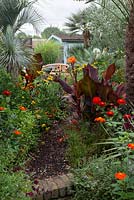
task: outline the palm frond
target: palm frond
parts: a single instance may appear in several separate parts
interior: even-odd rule
[[[32,54],[31,50],[26,48],[20,39],[15,37],[14,34],[13,30],[11,26],[8,26],[6,31],[4,35],[4,33],[1,33],[0,40],[0,67],[4,67],[13,77],[17,77],[18,75],[19,70],[23,67],[28,65],[31,62],[31,58]]]

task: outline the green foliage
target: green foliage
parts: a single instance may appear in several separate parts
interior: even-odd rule
[[[47,38],[48,39],[53,33],[53,35],[58,34],[65,33],[62,31],[57,27],[50,26],[50,27],[45,28],[41,34],[42,38]]]
[[[77,200],[83,200],[83,196],[84,198],[84,200],[97,200],[101,199],[106,200],[111,200],[111,199],[115,200],[119,199],[119,195],[115,194],[113,194],[113,183],[117,182],[116,181],[114,177],[114,174],[119,171],[121,170],[125,170],[126,169],[124,165],[120,162],[115,160],[112,162],[108,161],[104,161],[104,157],[102,156],[103,157],[93,159],[89,159],[88,163],[83,167],[74,170],[75,178],[75,192],[74,199]]]
[[[35,49],[36,54],[37,53],[41,53],[44,63],[45,64],[55,63],[58,58],[60,57],[61,53],[60,45],[58,43],[51,41],[49,41],[38,45]]]
[[[4,171],[6,172],[1,173],[0,178],[1,185],[0,194],[0,198],[3,200],[21,200],[27,200],[31,198],[27,197],[26,196],[26,192],[29,192],[30,188],[31,190],[30,184],[31,186],[31,182],[27,180],[27,177],[21,172],[11,173]]]

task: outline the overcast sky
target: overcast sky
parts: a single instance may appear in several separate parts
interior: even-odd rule
[[[76,13],[80,10],[84,9],[87,5],[86,6],[84,2],[80,2],[73,0],[38,0],[37,7],[38,10],[41,16],[43,16],[44,21],[40,28],[40,30],[42,30],[46,27],[51,26],[56,26],[60,28],[63,27],[64,23],[67,21],[67,17],[71,16],[72,13]],[[35,33],[30,25],[25,28],[25,32],[28,34],[35,34]]]

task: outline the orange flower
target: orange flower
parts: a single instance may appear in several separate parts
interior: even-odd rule
[[[75,57],[73,56],[72,56],[67,59],[67,63],[69,63],[73,64],[77,61]]]
[[[2,111],[6,109],[4,107],[0,107],[0,111]]]
[[[125,173],[121,172],[117,172],[116,174],[115,172],[115,178],[120,180],[124,180],[125,179],[127,175]]]
[[[21,135],[22,133],[22,132],[18,130],[14,130],[13,133],[17,135]]]
[[[101,117],[98,117],[94,119],[95,122],[99,122],[102,123],[106,122],[105,118]]]
[[[26,111],[28,109],[23,106],[19,106],[19,109],[22,111]]]
[[[130,143],[127,145],[128,147],[129,148],[132,150],[134,150],[134,143]]]

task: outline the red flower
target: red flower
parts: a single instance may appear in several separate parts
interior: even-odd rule
[[[39,182],[36,178],[34,181],[34,185],[35,183],[37,185]]]
[[[99,105],[100,101],[101,103],[101,98],[99,97],[93,97],[92,101],[93,103],[94,104]]]
[[[98,117],[94,119],[95,122],[99,122],[102,123],[106,122],[105,118],[101,117]]]
[[[31,197],[33,197],[34,193],[33,195],[33,192],[28,192],[27,191],[26,196]]]
[[[78,125],[78,121],[76,119],[72,119],[71,122],[71,124],[76,125]]]
[[[5,90],[1,93],[6,96],[10,96],[11,94],[12,93],[8,90]]]
[[[14,130],[13,133],[17,135],[21,135],[22,133],[22,132],[18,130]]]
[[[106,102],[101,101],[101,103],[100,101],[98,105],[101,107],[105,107],[106,106]]]
[[[4,107],[0,107],[0,111],[2,111],[6,109]]]
[[[120,180],[124,180],[125,179],[127,175],[125,173],[121,172],[117,172],[116,174],[115,172],[115,178]]]
[[[134,143],[130,143],[127,145],[128,147],[129,148],[132,150],[134,150]]]
[[[117,102],[119,105],[123,105],[126,104],[126,100],[125,99],[121,99],[121,98],[117,100]]]
[[[129,114],[124,114],[123,117],[125,119],[130,119],[131,117],[131,115]]]
[[[107,116],[112,117],[114,114],[114,112],[112,111],[108,111],[106,112]]]
[[[22,111],[26,111],[28,109],[23,106],[19,106],[19,109]]]
[[[62,143],[64,140],[64,138],[62,137],[57,139],[58,143]]]

